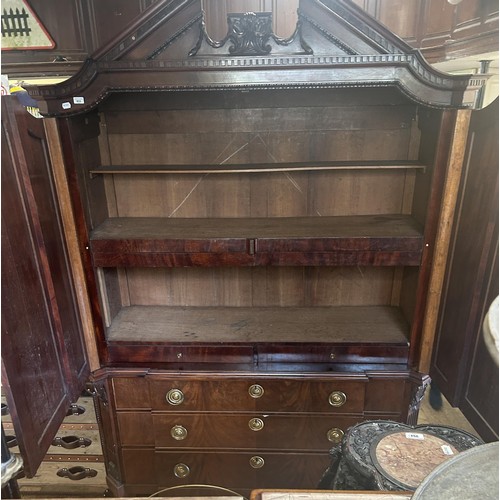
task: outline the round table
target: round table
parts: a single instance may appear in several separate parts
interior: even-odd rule
[[[442,498],[448,500],[488,500],[498,499],[499,489],[499,443],[495,442],[478,446],[463,452],[438,466],[433,472],[424,479],[413,494],[412,499],[417,500],[433,500]]]
[[[483,444],[482,440],[471,434],[456,428],[438,425],[430,425],[410,426],[396,422],[384,420],[376,420],[363,422],[352,427],[346,433],[341,444],[331,450],[332,462],[320,483],[320,488],[339,490],[371,490],[414,491],[425,478],[439,465],[467,450]]]

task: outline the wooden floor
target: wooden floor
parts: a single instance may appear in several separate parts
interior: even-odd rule
[[[429,402],[430,387],[425,394],[419,414],[418,420],[418,424],[428,424],[445,425],[461,429],[474,435],[480,437],[476,431],[458,408],[453,408],[443,396],[442,399],[442,407],[438,410],[433,409]]]

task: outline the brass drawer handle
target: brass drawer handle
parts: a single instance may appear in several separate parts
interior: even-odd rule
[[[172,389],[167,392],[166,399],[169,404],[174,405],[180,405],[184,400],[184,396],[183,392],[179,389]]]
[[[262,397],[264,393],[264,389],[261,385],[257,384],[254,384],[250,386],[248,390],[249,394],[251,397],[256,399]]]
[[[333,391],[329,396],[329,404],[335,407],[339,407],[343,406],[346,402],[347,398],[346,394],[340,391]]]
[[[86,410],[83,406],[75,404],[71,404],[66,413],[66,417],[73,416],[78,416],[84,414]]]
[[[174,475],[178,478],[182,478],[180,479],[187,477],[190,473],[190,469],[187,465],[182,463],[179,463],[174,466]]]
[[[254,456],[250,458],[249,462],[251,467],[255,469],[259,469],[263,467],[265,463],[264,459],[262,457],[258,456]]]
[[[258,418],[251,418],[248,424],[250,429],[253,431],[259,431],[263,429],[264,425],[264,423],[262,419]]]
[[[170,433],[173,439],[180,441],[180,440],[184,440],[187,436],[188,432],[186,428],[181,425],[174,425],[171,429]]]
[[[97,476],[97,472],[95,469],[85,468],[81,466],[75,466],[70,468],[63,468],[57,471],[57,476],[62,477],[66,477],[69,479],[74,481]]]
[[[344,435],[344,431],[342,429],[336,428],[331,428],[327,433],[327,440],[335,444],[339,444],[342,440]]]
[[[91,439],[83,437],[73,436],[67,436],[59,437],[59,436],[54,438],[52,445],[62,447],[66,449],[75,449],[79,447],[89,447],[92,443]]]

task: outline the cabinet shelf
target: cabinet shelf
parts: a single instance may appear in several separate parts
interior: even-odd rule
[[[297,171],[347,170],[368,170],[391,169],[401,170],[410,169],[425,169],[425,165],[416,161],[321,161],[317,162],[308,162],[233,164],[181,165],[117,165],[103,166],[89,171],[91,176],[102,174],[210,174],[284,172]]]
[[[360,362],[403,362],[407,359],[409,327],[398,307],[384,306],[285,307],[183,307],[161,306],[129,306],[121,309],[112,322],[107,332],[107,341],[111,356],[134,361],[134,356],[144,356],[145,351],[157,362],[216,362],[219,356],[227,362],[252,363],[256,355],[259,362]]]
[[[95,267],[153,267],[235,265],[242,266],[282,265],[399,265],[415,266],[420,264],[423,239],[421,227],[412,217],[405,215],[373,215],[367,216],[309,217],[243,218],[110,218],[94,230],[91,236],[91,245]]]

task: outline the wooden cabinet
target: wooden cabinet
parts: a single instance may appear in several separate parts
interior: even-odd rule
[[[56,86],[30,89],[45,114],[51,155],[69,224],[66,233],[74,275],[87,294],[78,303],[82,318],[93,321],[84,330],[102,434],[109,486],[117,495],[147,495],[163,487],[196,482],[216,484],[243,492],[262,487],[315,488],[328,462],[328,450],[349,426],[364,419],[382,418],[414,423],[427,374],[469,115],[459,106],[467,78],[437,74],[410,48],[346,0],[302,0],[296,33],[287,41],[272,34],[267,14],[229,15],[229,37],[217,44],[205,32],[198,0],[178,2],[157,2],[126,32],[95,55],[74,78]]]
[[[114,476],[118,484],[125,483],[123,494],[145,495],[164,487],[188,484],[221,484],[246,494],[257,484],[268,484],[276,488],[314,483],[318,474],[328,467],[329,455],[324,452],[339,442],[349,427],[366,418],[405,420],[407,411],[403,402],[408,375],[369,372],[328,375],[324,373],[294,375],[289,373],[273,375],[262,373],[204,373],[172,374],[162,371],[147,373],[140,377],[124,376],[119,370],[108,382],[107,394],[111,396],[110,405],[114,426],[112,441],[119,444],[118,454],[121,459],[121,470]],[[379,389],[391,390],[391,397],[376,397]]]

